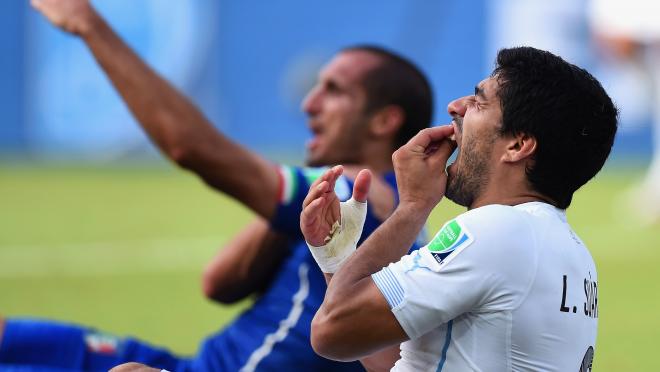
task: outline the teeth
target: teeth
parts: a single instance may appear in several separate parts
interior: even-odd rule
[[[457,134],[453,133],[452,134],[449,138],[450,140],[455,141],[456,141],[456,135]]]

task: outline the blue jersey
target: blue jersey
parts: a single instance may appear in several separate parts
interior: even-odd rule
[[[301,234],[299,225],[302,203],[312,183],[326,170],[283,166],[280,170],[281,177],[280,200],[275,217],[270,221],[273,228],[295,239],[288,247],[290,251],[269,286],[255,304],[220,333],[209,338],[204,344],[200,361],[211,362],[214,370],[251,370],[276,371],[289,370],[322,371],[364,370],[359,363],[341,363],[331,361],[318,356],[311,347],[310,340],[311,320],[323,301],[326,289],[325,279],[310,253]],[[336,182],[335,191],[341,201],[350,199],[353,185],[352,180],[342,176]],[[368,210],[367,216],[360,243],[382,223]],[[383,178],[396,191],[396,186],[394,174],[390,173]],[[226,350],[234,350],[232,358],[219,355]]]
[[[70,370],[105,370],[120,363],[135,361],[172,371],[283,371],[287,370],[310,371],[345,371],[364,370],[359,363],[343,363],[331,361],[318,356],[311,347],[310,340],[311,320],[322,302],[326,291],[325,279],[306,246],[299,227],[299,221],[302,203],[311,185],[325,170],[282,166],[280,170],[281,182],[278,209],[271,222],[272,227],[292,238],[286,257],[278,268],[270,284],[252,306],[226,327],[203,342],[197,355],[191,359],[176,357],[165,351],[132,339],[116,339],[83,327],[47,322],[8,320],[0,353],[0,367],[33,365],[33,369],[16,369],[38,371],[41,367],[53,366]],[[339,177],[334,190],[342,201],[350,198],[353,184],[347,177]],[[369,208],[360,243],[381,223]],[[60,356],[57,363],[45,360],[43,349],[50,344],[58,344],[51,354]],[[396,190],[394,173],[384,176],[386,182]]]

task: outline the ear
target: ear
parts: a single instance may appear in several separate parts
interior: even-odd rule
[[[502,161],[508,163],[513,163],[526,160],[527,159],[531,159],[536,150],[537,142],[535,138],[527,134],[517,134],[508,141],[506,149],[502,157]]]
[[[401,107],[394,105],[389,105],[380,109],[375,113],[373,115],[370,121],[370,130],[371,134],[377,137],[394,137],[404,123],[405,115]]]

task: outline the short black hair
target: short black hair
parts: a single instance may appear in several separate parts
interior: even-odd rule
[[[394,105],[402,108],[404,115],[404,121],[397,135],[395,146],[397,148],[403,145],[421,130],[430,126],[433,113],[433,95],[431,87],[424,74],[410,61],[398,54],[379,46],[363,44],[344,48],[341,52],[356,51],[364,51],[373,54],[380,58],[380,63],[365,74],[362,82],[366,92],[366,112],[371,113],[388,105]]]
[[[604,164],[611,151],[617,129],[618,111],[611,99],[598,81],[587,71],[565,61],[552,53],[529,47],[518,47],[498,51],[497,63],[492,75],[499,83],[498,95],[502,111],[501,135],[528,134],[536,139],[537,147],[533,157],[533,162],[526,170],[527,179],[535,190],[550,198],[558,208],[565,209],[570,205],[573,193],[597,174]]]

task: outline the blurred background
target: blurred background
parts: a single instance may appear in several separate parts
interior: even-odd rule
[[[642,7],[624,22],[626,9],[618,0],[541,0],[339,1],[312,4],[302,0],[275,2],[199,0],[99,0],[92,2],[121,36],[155,69],[190,97],[218,128],[233,139],[275,161],[300,164],[308,134],[300,102],[313,83],[320,67],[341,47],[373,42],[400,52],[418,64],[429,76],[435,92],[435,124],[449,122],[445,107],[451,99],[472,93],[474,85],[491,72],[497,50],[506,46],[529,45],[554,52],[594,73],[621,109],[621,124],[613,153],[603,173],[577,193],[567,216],[590,249],[600,269],[600,324],[595,366],[599,370],[652,370],[660,366],[653,354],[660,329],[657,263],[660,258],[660,182],[654,183],[653,166],[654,110],[658,109],[658,30],[653,27],[660,11],[652,0],[629,0],[626,5]],[[149,142],[81,41],[54,28],[25,1],[4,1],[0,3],[0,112],[4,113],[0,131],[0,314],[45,317],[93,325],[114,333],[137,336],[183,353],[193,353],[202,337],[218,329],[251,300],[229,307],[209,304],[200,293],[199,276],[204,264],[252,215],[230,199],[206,189],[198,180],[166,163]],[[433,232],[460,209],[448,202],[435,210],[428,226]]]

